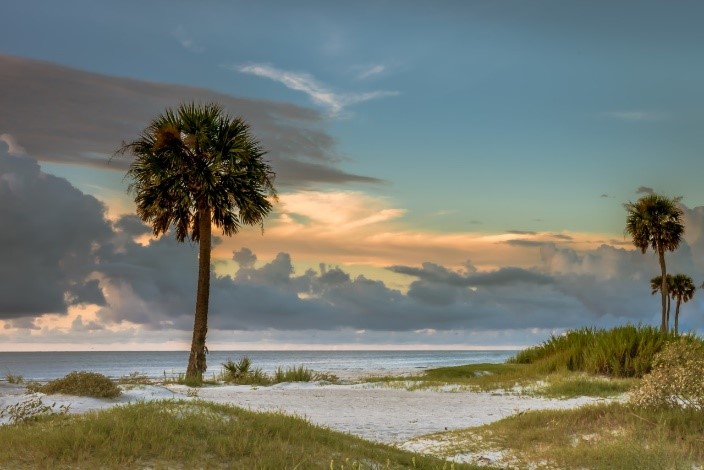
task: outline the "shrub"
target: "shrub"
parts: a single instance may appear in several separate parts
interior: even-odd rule
[[[0,409],[0,418],[8,416],[10,423],[18,423],[35,420],[41,416],[55,414],[64,414],[68,413],[70,405],[62,405],[57,408],[55,403],[48,405],[44,404],[40,397],[32,395],[29,399]]]
[[[630,400],[633,405],[648,408],[668,408],[681,407],[704,411],[704,376],[702,372],[704,368],[704,346],[701,341],[691,337],[683,337],[678,340],[667,344],[655,358],[651,373],[644,377],[639,387],[631,395]]]
[[[236,363],[230,360],[222,364],[224,369],[225,381],[229,382],[233,382],[238,380],[248,375],[249,375],[251,367],[251,361],[248,356],[244,356]]]
[[[25,381],[22,375],[7,373],[6,375],[6,379],[9,384],[21,384]]]
[[[114,382],[107,377],[99,373],[83,371],[79,372],[74,371],[62,378],[53,380],[42,386],[37,390],[46,394],[56,394],[60,393],[81,396],[87,396],[101,398],[114,398],[120,395],[121,391]]]
[[[283,368],[278,366],[273,375],[269,375],[263,372],[261,368],[252,368],[250,360],[246,355],[237,362],[230,360],[222,364],[223,368],[221,378],[224,382],[242,385],[268,385],[286,382],[299,382],[324,381],[335,383],[339,381],[338,377],[333,374],[323,373],[317,373],[303,366]]]
[[[272,383],[271,378],[259,368],[252,369],[251,364],[251,360],[246,356],[244,356],[236,363],[230,360],[222,364],[224,369],[223,372],[223,379],[225,382],[243,385],[268,385]]]

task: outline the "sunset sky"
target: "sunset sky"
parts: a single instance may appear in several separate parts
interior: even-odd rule
[[[660,299],[650,294],[649,279],[660,273],[654,253],[636,251],[624,233],[625,203],[650,192],[681,197],[687,231],[679,251],[667,255],[669,272],[690,274],[698,287],[704,280],[704,4],[697,1],[488,1],[236,2],[25,0],[0,5],[0,219],[0,350],[143,349],[188,349],[192,330],[198,247],[166,236],[156,240],[136,217],[125,174],[129,158],[110,158],[123,141],[132,140],[161,111],[185,101],[216,102],[250,122],[277,174],[279,200],[263,229],[253,228],[215,243],[208,344],[211,349],[358,348],[512,348],[530,345],[573,327],[660,323]],[[704,334],[704,294],[682,307],[680,329]]]

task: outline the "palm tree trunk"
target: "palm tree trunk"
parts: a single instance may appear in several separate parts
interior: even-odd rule
[[[681,303],[681,299],[679,296],[676,303],[676,308],[674,320],[674,333],[676,337],[678,334],[678,323],[679,311]]]
[[[667,302],[667,306],[666,321],[669,329],[670,314],[671,310],[671,298],[668,294]]]
[[[207,207],[199,210],[199,265],[197,291],[194,325],[192,343],[186,375],[187,379],[201,381],[203,374],[206,370],[206,356],[207,350],[205,344],[207,329],[207,322],[209,302],[210,272],[211,244],[211,209]]]
[[[667,333],[668,329],[667,310],[667,300],[669,296],[668,287],[666,268],[664,254],[664,247],[658,246],[659,259],[661,270],[662,282],[661,286],[662,304],[661,327],[661,333]]]

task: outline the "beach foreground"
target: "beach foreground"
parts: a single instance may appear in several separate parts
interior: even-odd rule
[[[234,405],[253,411],[278,411],[305,419],[315,424],[377,442],[391,444],[420,453],[425,451],[424,442],[431,448],[433,441],[409,441],[414,438],[433,433],[479,426],[530,410],[567,409],[605,400],[588,397],[559,400],[496,392],[476,392],[446,388],[413,391],[368,383],[337,385],[321,383],[285,383],[266,387],[229,385],[194,388],[176,384],[129,386],[117,399],[101,399],[63,395],[44,396],[44,402],[70,406],[69,413],[81,413],[129,403],[167,399],[202,400]],[[28,396],[23,386],[2,383],[0,387],[0,408],[26,400]]]

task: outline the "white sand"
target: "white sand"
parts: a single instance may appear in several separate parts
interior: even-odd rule
[[[311,383],[281,384],[269,387],[231,386],[204,387],[197,390],[198,398],[220,403],[226,403],[257,411],[279,411],[307,419],[311,422],[378,442],[400,444],[414,437],[434,432],[478,426],[527,410],[572,408],[598,400],[585,397],[566,400],[547,399],[513,395],[459,391],[409,391],[366,384],[346,385],[323,385]],[[70,412],[77,413],[138,401],[175,398],[188,400],[188,388],[180,385],[159,386],[149,385],[126,390],[119,398],[112,400],[59,395],[41,396],[45,404],[70,405]],[[23,386],[0,383],[0,408],[28,399]],[[8,422],[5,417],[0,424]]]

